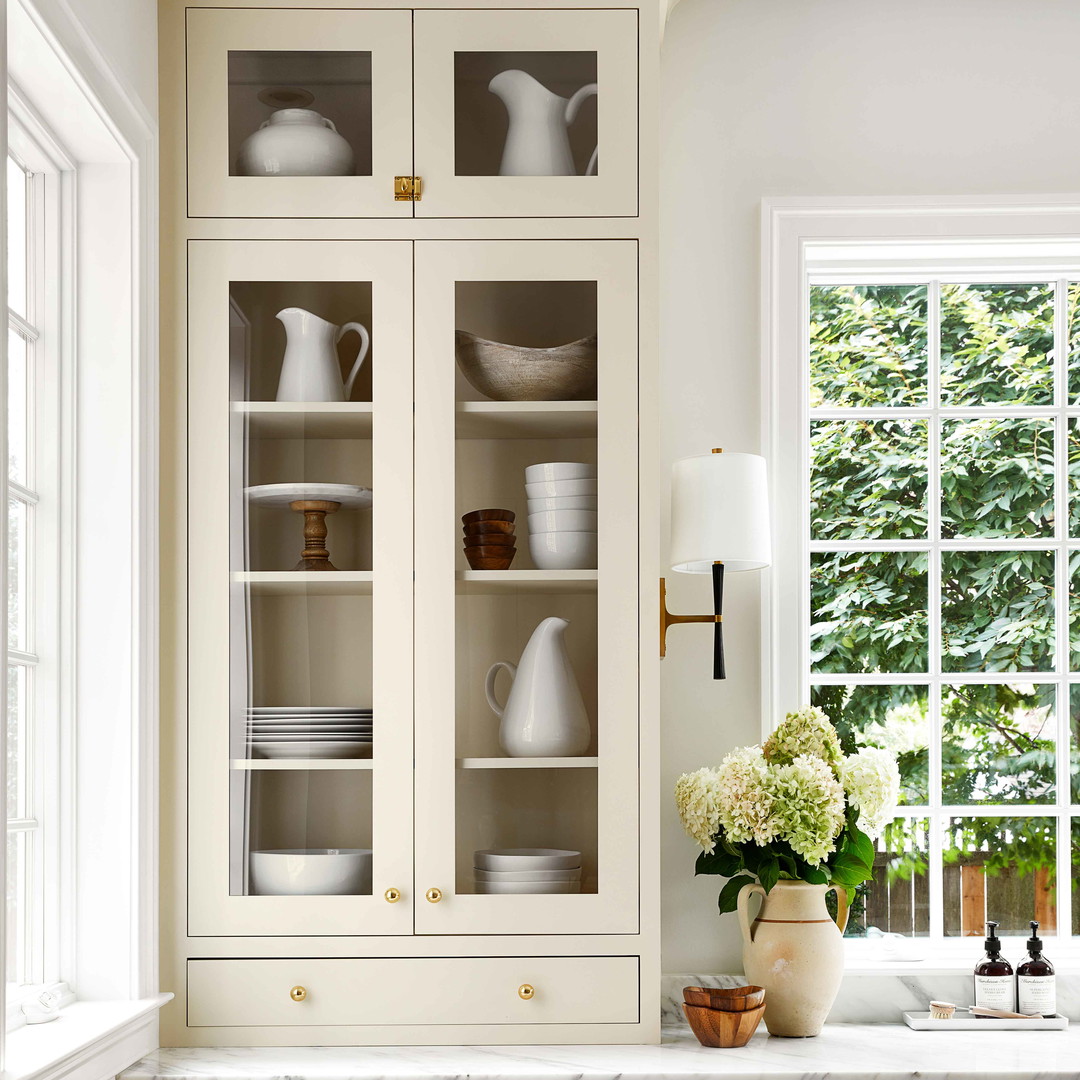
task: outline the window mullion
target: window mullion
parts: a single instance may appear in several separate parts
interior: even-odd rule
[[[1071,861],[1070,821],[1068,815],[1071,779],[1069,762],[1071,696],[1068,678],[1070,667],[1070,609],[1068,463],[1069,419],[1066,412],[1068,397],[1068,281],[1060,278],[1055,285],[1054,350],[1054,398],[1059,414],[1056,424],[1055,451],[1055,538],[1057,547],[1055,581],[1055,656],[1058,675],[1056,750],[1056,898],[1057,934],[1065,939],[1071,935],[1072,918]]]
[[[940,434],[940,306],[941,282],[933,279],[928,285],[928,324],[927,329],[928,403],[932,414],[928,422],[928,468],[927,501],[928,537],[932,546],[928,559],[928,633],[929,681],[928,692],[930,719],[928,849],[929,935],[931,939],[942,939],[944,934],[943,855],[943,820],[940,813],[942,773],[941,750],[942,730],[941,707],[942,686],[941,681],[941,565],[940,542],[941,535]]]

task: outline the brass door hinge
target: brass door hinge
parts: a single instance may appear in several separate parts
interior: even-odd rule
[[[394,183],[394,201],[420,201],[422,197],[422,177],[416,176],[396,176]]]

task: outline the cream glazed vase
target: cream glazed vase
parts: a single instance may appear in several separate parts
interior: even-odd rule
[[[764,1022],[771,1035],[789,1037],[818,1036],[838,992],[843,973],[843,930],[847,921],[847,898],[843,888],[781,879],[767,896],[760,883],[744,885],[738,896],[737,911],[743,937],[743,969],[749,982],[766,989]],[[838,905],[837,923],[829,917],[824,898],[829,890],[836,890]],[[762,897],[762,906],[752,925],[749,920],[748,901],[756,893]]]

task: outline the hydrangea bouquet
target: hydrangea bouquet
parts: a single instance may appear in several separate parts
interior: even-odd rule
[[[867,747],[845,756],[831,721],[820,708],[806,707],[788,715],[763,746],[742,747],[727,755],[719,766],[682,775],[676,784],[676,801],[685,830],[703,849],[696,862],[696,874],[716,874],[729,878],[718,900],[720,913],[734,911],[741,888],[757,879],[768,893],[780,879],[843,886],[851,899],[854,887],[871,878],[875,852],[873,841],[895,814],[901,779],[894,754],[886,750]]]

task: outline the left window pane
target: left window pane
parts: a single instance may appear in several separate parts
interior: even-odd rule
[[[7,161],[8,300],[8,307],[23,317],[27,317],[27,230],[26,226],[27,210],[27,175],[17,162],[9,157]]]

